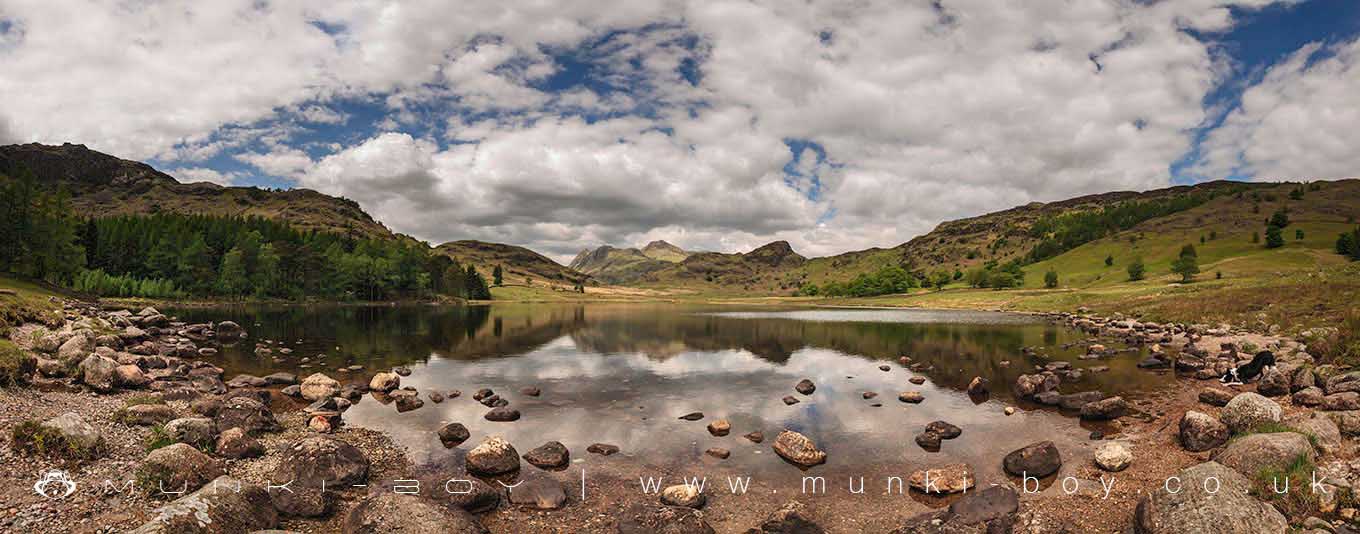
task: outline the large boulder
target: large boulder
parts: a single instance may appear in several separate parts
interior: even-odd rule
[[[1284,422],[1286,426],[1290,427],[1303,434],[1310,437],[1318,451],[1324,454],[1333,454],[1341,451],[1342,441],[1342,434],[1338,425],[1335,421],[1322,413],[1312,412],[1303,412],[1286,418]]]
[[[249,397],[238,396],[227,399],[223,402],[215,417],[216,427],[220,430],[239,428],[249,433],[278,431],[282,428],[269,408],[257,400]]]
[[[1360,411],[1352,410],[1350,411],[1339,411],[1327,412],[1325,415],[1335,423],[1343,435],[1350,436],[1360,436]]]
[[[566,467],[570,460],[570,455],[568,450],[562,443],[555,441],[550,441],[522,455],[524,460],[537,467],[545,469],[557,469]]]
[[[1234,433],[1241,433],[1265,423],[1277,423],[1281,421],[1282,409],[1277,403],[1257,393],[1245,392],[1236,396],[1224,406],[1220,416],[1221,420]]]
[[[1266,433],[1252,434],[1232,440],[1224,450],[1214,457],[1214,461],[1248,477],[1254,477],[1264,469],[1283,470],[1300,457],[1305,457],[1311,462],[1314,458],[1314,450],[1306,436],[1295,432]]]
[[[466,465],[467,471],[476,475],[491,476],[517,471],[520,467],[519,456],[513,445],[497,435],[488,438],[467,453],[466,458]]]
[[[113,378],[114,386],[126,389],[138,389],[144,387],[150,383],[151,379],[136,365],[127,364],[129,365],[120,365],[114,369],[114,374]]]
[[[777,437],[773,444],[773,450],[782,458],[790,462],[803,467],[811,467],[825,462],[827,454],[819,449],[813,441],[800,433],[784,429]]]
[[[184,443],[175,443],[152,451],[137,469],[136,478],[140,486],[154,497],[164,497],[179,494],[174,492],[194,491],[225,473],[219,461]]]
[[[106,451],[105,441],[101,433],[77,414],[69,412],[40,423],[42,433],[59,438],[57,443],[50,443],[47,437],[37,441],[32,434],[22,434],[16,433],[14,443],[16,447],[42,453],[78,458],[93,458],[101,455]]]
[[[78,366],[80,381],[96,391],[106,393],[115,390],[115,373],[120,364],[115,360],[94,354],[90,354],[80,362]]]
[[[300,386],[301,396],[309,401],[315,401],[336,396],[340,391],[341,387],[339,382],[321,373],[315,373],[304,379]]]
[[[401,494],[390,491],[380,491],[368,495],[345,516],[341,529],[342,534],[483,534],[490,533],[472,515],[462,509],[440,505],[417,495]]]
[[[1235,392],[1229,391],[1221,388],[1213,387],[1206,387],[1201,389],[1198,395],[1199,402],[1215,406],[1225,406],[1232,398],[1236,396]]]
[[[341,488],[365,483],[368,479],[370,463],[362,451],[350,444],[327,436],[315,435],[300,440],[285,449],[278,465],[270,479],[273,484],[280,485],[286,484],[288,488],[270,487],[270,495],[276,508],[287,515],[312,517],[324,515],[330,511],[334,490],[321,491],[323,484],[332,488]]]
[[[178,443],[185,443],[201,449],[205,449],[215,444],[217,432],[213,419],[198,417],[176,418],[165,424],[163,429],[167,438]]]
[[[1062,464],[1061,456],[1055,444],[1051,441],[1041,441],[1018,449],[1006,455],[1003,460],[1003,467],[1006,472],[1015,476],[1030,476],[1042,478],[1057,472]]]
[[[87,332],[81,332],[73,336],[62,343],[57,351],[57,359],[65,364],[70,365],[80,362],[95,350],[95,342],[94,337]]]
[[[274,528],[278,522],[277,511],[271,506],[268,493],[261,487],[224,476],[212,481],[198,490],[158,509],[151,520],[131,532],[135,534],[234,534]]]
[[[1225,444],[1232,433],[1227,426],[1211,416],[1202,412],[1188,411],[1182,417],[1179,427],[1179,436],[1182,446],[1187,450],[1193,452],[1206,451]]]
[[[1329,395],[1338,393],[1349,392],[1360,392],[1360,371],[1351,371],[1345,373],[1329,376],[1324,383],[1324,389]]]
[[[1257,393],[1269,397],[1276,397],[1289,394],[1292,380],[1292,376],[1294,369],[1292,366],[1280,366],[1264,373],[1260,378],[1257,385]]]
[[[1274,507],[1258,500],[1249,493],[1253,486],[1246,477],[1216,462],[1206,462],[1178,472],[1173,483],[1155,485],[1155,489],[1140,499],[1134,513],[1133,531],[1137,534],[1179,534],[1205,532],[1221,534],[1280,534],[1289,530],[1288,522]]]
[[[1001,486],[994,486],[970,494],[956,501],[945,510],[923,513],[908,519],[902,527],[893,530],[890,534],[982,534],[996,532],[1011,532],[1019,506],[1018,497],[1014,489]]]

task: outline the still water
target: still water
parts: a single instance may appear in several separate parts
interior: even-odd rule
[[[1036,440],[1053,439],[1068,453],[1090,448],[1084,429],[1073,415],[1012,400],[1008,390],[1015,377],[1050,361],[1070,361],[1074,367],[1108,366],[1110,370],[1063,382],[1062,392],[1092,390],[1135,397],[1170,379],[1135,369],[1136,352],[1105,360],[1080,360],[1082,334],[1035,317],[995,313],[915,310],[743,308],[629,304],[544,305],[506,304],[474,307],[399,306],[251,307],[173,310],[182,321],[236,320],[250,331],[249,341],[225,348],[216,358],[228,375],[323,372],[343,382],[363,381],[394,366],[407,366],[414,372],[400,381],[421,391],[425,407],[405,413],[367,397],[345,413],[346,423],[387,431],[420,462],[439,462],[449,456],[434,432],[446,422],[461,422],[471,430],[468,449],[490,434],[506,436],[522,453],[552,439],[564,443],[578,460],[601,461],[585,449],[596,441],[618,445],[634,465],[664,468],[705,465],[754,473],[799,473],[772,453],[769,445],[782,428],[803,432],[830,454],[823,471],[891,472],[962,460],[975,466],[980,477],[1000,477],[999,456]],[[497,423],[481,418],[488,409],[470,398],[479,388],[492,388],[524,415],[519,422]],[[935,453],[924,452],[912,440],[926,423],[944,419],[965,430]],[[975,375],[991,380],[993,394],[987,399],[970,398],[963,390]],[[705,425],[720,416],[733,423],[730,436],[711,437]],[[427,393],[460,389],[462,397],[434,404]],[[896,399],[902,391],[922,391],[925,402],[907,405]],[[818,386],[811,396],[798,395],[792,387],[806,377]],[[917,373],[898,363],[902,355],[934,367]],[[710,446],[730,449],[731,458],[719,461],[703,454]],[[767,440],[758,446],[741,436],[759,429]],[[271,341],[273,355],[255,355],[255,345]],[[691,423],[677,417],[698,410],[707,418]],[[539,398],[519,394],[526,385],[542,389]],[[352,365],[364,365],[363,371],[342,373],[335,370]],[[790,407],[780,400],[788,394],[802,401]],[[908,382],[913,375],[927,378],[921,386]],[[1017,414],[1005,416],[1005,406],[1019,406]],[[879,395],[866,401],[864,391]]]

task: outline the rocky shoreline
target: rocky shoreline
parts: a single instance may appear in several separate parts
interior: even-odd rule
[[[496,436],[465,445],[469,431],[456,421],[434,430],[446,447],[467,446],[454,465],[418,466],[385,434],[345,425],[343,413],[354,403],[368,400],[392,405],[399,413],[458,398],[462,391],[418,391],[400,384],[408,369],[329,369],[300,378],[289,373],[225,378],[222,370],[207,361],[222,343],[255,343],[260,358],[291,351],[284,343],[254,339],[237,323],[184,324],[153,309],[108,311],[70,300],[59,323],[16,327],[9,336],[28,356],[16,362],[22,382],[0,390],[0,427],[7,436],[1,459],[7,508],[0,515],[0,528],[40,532],[247,532],[280,529],[298,532],[486,532],[490,531],[841,532],[836,510],[824,504],[788,501],[733,517],[714,510],[705,494],[685,485],[668,486],[652,496],[629,494],[619,484],[597,483],[607,505],[587,507],[568,497],[574,489],[550,474],[569,465],[571,452],[555,441],[522,452]],[[1354,436],[1360,433],[1360,371],[1317,363],[1300,340],[1207,325],[1161,324],[1078,313],[1047,316],[1086,333],[1084,360],[1103,360],[1136,350],[1148,353],[1139,368],[1185,377],[1155,399],[1126,399],[1093,391],[1059,392],[1064,384],[1103,367],[1056,361],[1038,366],[1011,384],[997,385],[975,378],[967,393],[985,398],[993,387],[1009,387],[1020,406],[1051,406],[1104,426],[1091,462],[1059,481],[1065,452],[1051,441],[1040,441],[997,457],[1012,481],[983,489],[967,463],[919,469],[905,481],[912,493],[949,495],[935,511],[895,520],[892,532],[1060,532],[1070,524],[1079,532],[1283,532],[1288,528],[1318,532],[1346,532],[1357,514],[1351,491],[1360,481]],[[806,469],[826,462],[828,455],[804,435],[785,429],[768,442],[775,455]],[[1217,386],[1216,378],[1258,350],[1272,350],[1280,364],[1258,381],[1236,390]],[[1262,483],[1302,473],[1301,466],[1313,467],[1326,497],[1271,496]],[[43,498],[31,489],[40,475],[59,470],[83,488],[62,501]],[[508,400],[488,389],[468,395],[487,408],[486,420],[510,422],[521,416]],[[926,426],[915,442],[928,451],[966,430],[938,420]],[[468,489],[434,499],[393,491],[404,483],[439,488],[454,480]],[[1184,491],[1171,492],[1165,480],[1216,480],[1232,499],[1187,481]],[[1116,473],[1133,483],[1115,491],[1092,488]],[[608,456],[619,451],[612,444],[596,443],[585,454]],[[724,418],[707,425],[715,437],[733,430]],[[798,395],[815,395],[816,386],[809,381],[792,386]],[[901,403],[922,403],[919,392],[903,391]],[[925,370],[905,356],[898,364],[915,372]],[[720,461],[729,451],[711,448],[706,454]],[[758,444],[767,437],[755,431],[744,438]],[[1049,491],[1028,492],[1031,478]],[[1065,493],[1068,477],[1081,491]],[[1216,381],[1201,389],[1194,379]],[[528,385],[518,394],[538,396]]]

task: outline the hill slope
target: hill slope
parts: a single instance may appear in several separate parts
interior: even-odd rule
[[[83,145],[65,144],[58,146],[34,144],[0,146],[0,174],[16,176],[27,168],[44,187],[62,187],[70,193],[73,206],[78,212],[106,215],[144,214],[163,212],[223,215],[251,215],[285,221],[297,228],[347,234],[369,238],[391,238],[394,234],[361,209],[357,203],[306,189],[268,190],[252,187],[225,187],[210,183],[184,183],[143,163],[126,160],[91,150]]]
[[[434,249],[438,252],[450,256],[465,265],[475,265],[489,281],[492,269],[499,264],[505,270],[504,278],[506,285],[523,283],[525,277],[542,280],[550,284],[572,286],[578,283],[586,283],[590,281],[590,276],[564,266],[534,251],[518,246],[470,240],[462,240],[442,244]]]

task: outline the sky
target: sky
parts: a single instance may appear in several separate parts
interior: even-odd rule
[[[1113,190],[1144,190],[1209,180],[1309,180],[1360,177],[1360,2],[1350,0],[758,0],[482,1],[94,1],[0,0],[0,143],[79,143],[120,157],[145,161],[181,180],[276,188],[308,188],[354,200],[389,228],[430,242],[475,239],[524,245],[564,262],[585,247],[637,246],[659,238],[691,250],[739,252],[782,239],[808,257],[900,244],[944,221],[1021,205]]]

